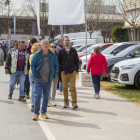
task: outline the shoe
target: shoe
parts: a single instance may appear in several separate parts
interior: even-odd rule
[[[51,107],[51,104],[50,99],[47,106],[50,107]]]
[[[32,118],[32,120],[37,121],[39,117],[39,115],[35,115],[35,113]]]
[[[48,119],[48,116],[46,114],[42,114],[41,112],[41,118],[46,119]]]
[[[69,92],[69,96],[71,96],[71,92]]]
[[[26,102],[26,98],[25,100],[23,96],[20,96],[19,99],[19,101],[24,102]]]
[[[52,105],[55,106],[56,106],[56,105],[55,101],[52,101]]]
[[[19,85],[16,84],[16,89],[19,89]]]
[[[23,98],[26,98],[26,95],[24,93]]]
[[[26,95],[26,99],[30,99],[30,96],[28,95]]]
[[[73,110],[76,110],[78,107],[77,103],[76,105],[75,103],[72,107]]]
[[[34,106],[31,106],[31,112],[34,112]]]
[[[56,93],[59,95],[62,95],[62,92],[60,91]]]
[[[65,103],[63,108],[69,108],[69,104],[67,103]]]
[[[100,95],[99,94],[95,94],[94,97],[96,99],[100,98]]]
[[[12,94],[14,93],[10,93],[8,96],[8,99],[12,99]]]

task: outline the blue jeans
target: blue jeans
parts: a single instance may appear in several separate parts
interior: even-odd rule
[[[62,82],[60,82],[59,91],[63,92],[61,91],[63,91],[63,86]],[[71,92],[70,85],[69,87],[69,92]]]
[[[95,92],[95,94],[99,94],[100,90],[100,85],[101,75],[92,75],[92,80]]]
[[[26,75],[25,80],[24,87],[24,91],[25,95],[29,95],[30,87],[29,77]]]
[[[35,100],[35,86],[33,82],[32,83],[33,79],[34,79],[32,74],[30,74],[29,77],[30,84],[32,89],[31,96],[31,103],[33,107],[35,103],[34,104]]]
[[[42,90],[43,92],[43,99],[42,104],[41,113],[44,114],[47,112],[47,108],[49,97],[50,90],[51,86],[51,82],[45,83],[42,82],[38,79],[37,78],[34,82],[35,86],[35,101],[34,110],[34,114],[39,115],[40,107],[40,102],[42,94]]]
[[[19,78],[19,86],[20,84],[19,89],[19,95],[22,96],[24,95],[24,86],[25,76],[24,71],[16,71],[16,72],[11,74],[10,79],[9,89],[9,93],[13,93],[14,89],[14,86],[16,82],[17,78],[18,76]]]

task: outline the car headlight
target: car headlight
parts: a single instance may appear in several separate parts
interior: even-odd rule
[[[124,65],[126,66],[121,66],[122,69],[131,69],[136,65]]]

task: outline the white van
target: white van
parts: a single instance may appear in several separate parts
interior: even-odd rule
[[[73,45],[86,44],[86,39],[79,39],[75,40],[71,40],[70,42],[73,47]],[[87,39],[87,45],[92,44],[97,44],[96,39]]]
[[[86,37],[86,33],[84,32],[76,32],[78,33],[74,33],[64,34],[64,36],[67,36],[71,39],[69,40],[74,40],[77,39],[75,40],[80,39],[85,39]],[[99,44],[100,43],[104,43],[104,41],[103,37],[101,33],[101,31],[94,31],[92,34],[92,39],[96,39],[97,41],[95,42]],[[61,35],[58,35],[54,38],[56,39],[60,39],[61,37]],[[90,39],[90,35],[88,31],[87,34],[87,38]]]

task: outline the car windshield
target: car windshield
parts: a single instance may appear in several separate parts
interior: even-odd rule
[[[92,49],[96,46],[94,45],[90,46],[88,49],[87,47],[87,52],[90,52],[92,50],[94,50]],[[86,53],[86,47],[85,50],[81,51],[84,53]]]
[[[118,46],[120,45],[112,45],[106,49],[102,51],[102,54],[107,54],[112,51]]]
[[[81,45],[73,47],[77,50],[79,48],[83,46]]]
[[[84,46],[78,49],[77,52],[83,52],[85,50],[86,52],[86,47],[84,44]],[[87,48],[91,46],[91,44],[89,45],[87,45]]]
[[[135,47],[133,46],[131,46],[127,48],[120,52],[121,53],[115,54],[118,56],[124,56],[131,52],[134,48],[135,50]]]

